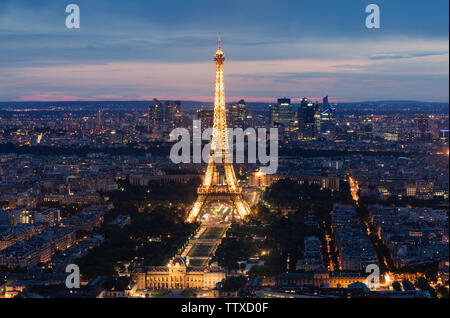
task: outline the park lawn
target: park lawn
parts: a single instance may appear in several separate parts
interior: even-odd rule
[[[193,246],[188,255],[190,257],[206,257],[210,256],[211,253],[214,247],[215,246],[209,245],[205,245],[197,244]]]
[[[208,228],[207,228],[204,233],[200,236],[200,239],[218,239],[222,238],[227,230],[226,228],[212,227]]]

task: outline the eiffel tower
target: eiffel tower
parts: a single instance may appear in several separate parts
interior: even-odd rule
[[[230,148],[227,132],[226,111],[224,81],[224,67],[225,57],[221,47],[220,32],[219,37],[218,49],[215,55],[216,69],[215,90],[214,119],[210,158],[205,176],[202,184],[198,189],[198,197],[192,208],[186,222],[191,223],[200,220],[204,213],[206,208],[210,203],[220,201],[228,204],[231,209],[231,217],[232,221],[238,221],[250,213],[250,208],[247,202],[242,198],[242,189],[238,184],[232,162],[232,155]],[[218,168],[224,171],[224,181],[219,184],[220,176]]]

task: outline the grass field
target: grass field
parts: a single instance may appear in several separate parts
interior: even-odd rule
[[[227,229],[225,228],[221,228],[214,227],[210,228],[207,228],[204,233],[200,236],[200,239],[220,239],[225,233]]]
[[[200,257],[213,257],[212,253],[216,247],[215,245],[199,244],[194,244],[188,254],[188,256],[193,258]],[[227,229],[220,227],[211,227],[206,229],[204,233],[198,239],[209,240],[213,240],[220,239],[224,236]],[[190,261],[190,266],[206,266],[208,263],[208,259],[194,259]]]
[[[188,256],[193,257],[208,257],[212,251],[214,247],[215,246],[210,245],[206,245],[196,244],[197,245],[193,245],[193,246],[188,255]]]

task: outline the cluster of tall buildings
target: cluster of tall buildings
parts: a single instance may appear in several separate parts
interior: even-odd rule
[[[309,140],[316,140],[320,138],[334,138],[337,126],[336,117],[336,108],[328,102],[328,95],[323,98],[323,103],[314,102],[305,97],[301,99],[300,104],[296,111],[294,106],[290,98],[279,98],[278,102],[269,106],[270,120],[270,127],[279,128],[282,135],[292,139]]]
[[[337,123],[336,118],[336,107],[330,104],[328,100],[328,96],[325,96],[322,103],[314,102],[306,98],[302,99],[298,107],[294,106],[290,98],[281,98],[275,103],[269,105],[269,111],[268,126],[272,128],[279,128],[280,135],[291,140],[316,140],[321,138],[332,139],[336,136]],[[181,112],[180,102],[174,102],[168,101],[164,103],[156,99],[152,103],[148,108],[148,132],[161,132],[168,131],[174,128],[184,126],[180,120],[183,116]],[[245,129],[257,126],[262,124],[256,122],[255,113],[254,109],[248,106],[244,99],[229,104],[227,108],[227,119],[229,128],[240,128]],[[198,109],[193,119],[201,120],[202,130],[213,127],[214,111],[211,109]]]
[[[181,109],[181,101],[167,101],[164,103],[158,100],[159,99],[154,99],[153,104],[148,107],[148,116],[147,129],[149,132],[164,131],[175,128],[179,122],[182,116]]]
[[[227,114],[228,128],[239,128],[246,129],[255,126],[254,114],[254,110],[246,105],[245,99],[240,101],[232,103],[228,105]],[[201,121],[202,131],[208,128],[212,128],[214,123],[214,110],[210,109],[198,109],[194,118]]]
[[[252,108],[249,108],[244,100],[240,100],[239,102],[230,104],[228,111],[228,119],[230,127],[235,128],[239,128],[246,129],[254,126],[254,113]]]
[[[113,128],[117,130],[121,130],[122,128],[122,114],[120,111],[116,111],[116,112],[112,114],[112,119],[110,119],[108,124],[107,125],[107,120],[103,108],[100,108],[97,112],[95,116],[96,117],[91,118],[91,129],[92,129],[98,132],[102,131],[108,128]]]

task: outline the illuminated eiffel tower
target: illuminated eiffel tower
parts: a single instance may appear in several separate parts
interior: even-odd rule
[[[247,202],[242,198],[242,189],[238,184],[232,162],[232,157],[227,132],[226,111],[224,81],[224,67],[225,57],[221,47],[220,33],[219,40],[218,49],[215,55],[216,69],[215,92],[214,115],[213,133],[211,144],[211,154],[205,177],[202,184],[198,190],[198,197],[189,214],[187,222],[191,223],[199,220],[202,216],[206,207],[213,202],[220,201],[228,204],[231,209],[231,221],[237,221],[250,213],[250,208]],[[224,176],[223,181],[219,184],[220,174],[217,168],[223,168]]]

